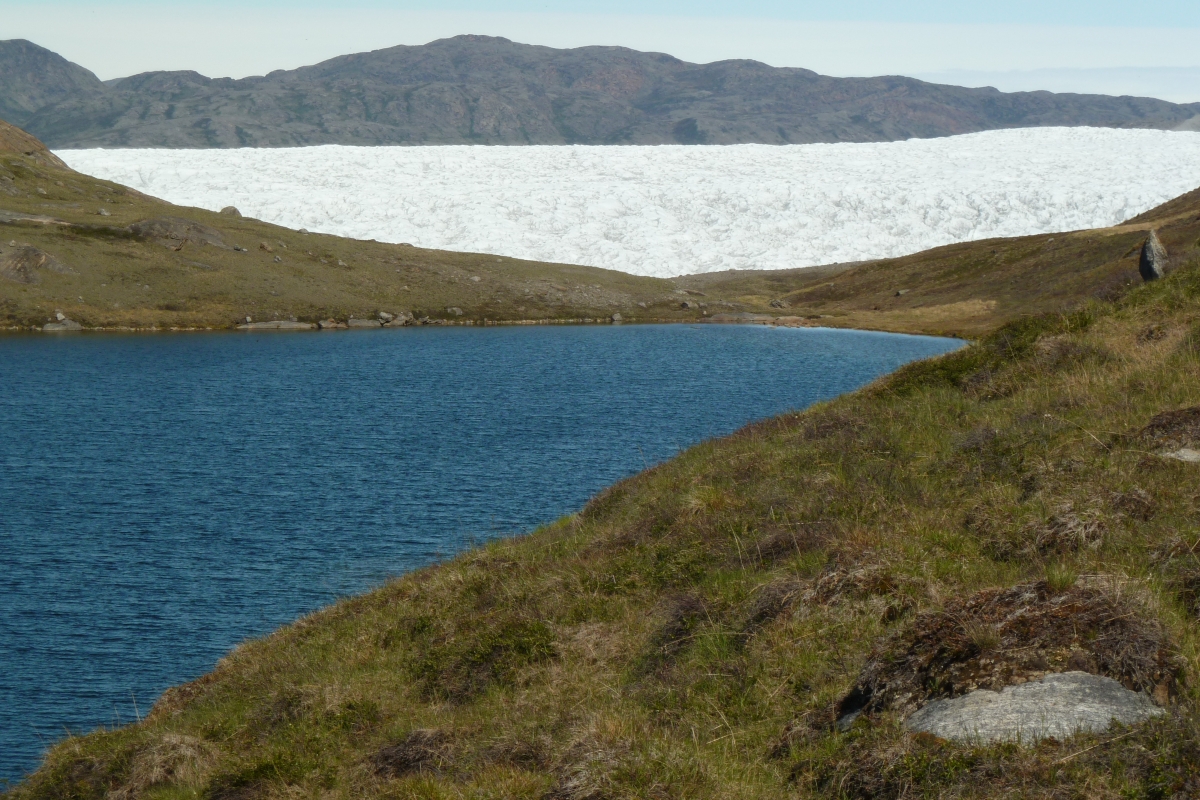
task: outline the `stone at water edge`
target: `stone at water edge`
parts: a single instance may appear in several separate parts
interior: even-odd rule
[[[622,315],[618,312],[611,315],[610,320],[612,323],[617,324],[622,323],[623,319]]]
[[[347,325],[350,328],[377,328],[382,326],[382,323],[377,319],[364,319],[352,318],[348,320]]]
[[[940,738],[973,743],[979,742],[1018,741],[1028,744],[1047,737],[1064,739],[1079,733],[1105,732],[1114,720],[1124,724],[1135,724],[1165,713],[1147,695],[1127,690],[1115,679],[1074,671],[1046,675],[1038,680],[1004,688],[1000,691],[978,690],[957,698],[933,701],[909,716],[905,723],[909,730],[931,734]]]
[[[74,321],[67,318],[63,318],[58,321],[45,324],[42,328],[43,331],[48,332],[75,331],[79,331],[83,329],[82,325]]]
[[[1152,230],[1142,247],[1139,260],[1139,271],[1145,283],[1164,277],[1168,264],[1168,256],[1165,248],[1157,236],[1156,232]]]
[[[254,323],[247,323],[236,326],[240,330],[313,330],[316,326],[315,324],[286,320],[279,321],[270,321]]]
[[[414,324],[414,316],[409,312],[405,311],[401,311],[384,324],[383,327],[404,327]]]

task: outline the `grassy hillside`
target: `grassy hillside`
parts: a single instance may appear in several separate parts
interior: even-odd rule
[[[961,243],[899,258],[842,267],[768,272],[729,272],[687,277],[679,285],[744,305],[765,308],[773,315],[793,315],[801,323],[910,332],[938,332],[974,338],[1022,315],[1056,311],[1088,298],[1113,298],[1140,282],[1137,267],[1138,256],[1147,231],[1155,228],[1179,263],[1189,258],[1200,236],[1200,193],[1199,189],[1114,228]]]
[[[69,170],[31,137],[0,122],[0,328],[36,328],[55,319],[56,311],[88,328],[229,328],[249,317],[255,321],[373,318],[381,311],[440,321],[607,319],[617,312],[628,318],[699,319],[707,309],[680,307],[686,293],[670,282],[594,268],[524,261],[491,255],[456,253],[297,232],[251,219],[176,206]]]
[[[1020,317],[953,355],[915,364],[854,394],[702,444],[602,493],[579,512],[526,536],[497,542],[412,574],[237,648],[203,679],[168,691],[142,723],[63,741],[9,800],[52,798],[535,798],[1020,797],[1189,798],[1200,792],[1200,466],[1161,455],[1200,440],[1200,258],[1171,237],[1179,266],[1169,278],[1117,294],[1098,265],[1120,265],[1134,234],[1119,230],[1064,238],[992,243],[996,251],[1079,278],[1079,295],[1045,298],[1030,285],[1010,290],[1037,308],[1063,300],[1076,310]],[[901,716],[927,699],[1002,686],[1066,668],[1104,674],[1152,695],[1168,713],[1145,726],[1030,746],[970,747],[904,733]],[[866,710],[846,731],[833,724],[841,711]],[[772,277],[745,276],[746,286],[787,289]],[[1194,198],[1168,210],[1195,225]],[[859,266],[832,278],[838,282],[872,274]],[[854,307],[854,297],[814,299],[808,301]]]
[[[1137,281],[1136,257],[1147,227],[1155,226],[1172,254],[1185,259],[1200,234],[1196,197],[1187,196],[1159,214],[1110,229],[953,245],[902,258],[846,266],[771,272],[720,273],[668,280],[632,276],[610,270],[524,261],[491,255],[455,253],[297,232],[251,219],[174,206],[120,186],[71,172],[29,135],[0,122],[0,329],[39,328],[61,314],[87,328],[229,328],[246,321],[351,319],[406,312],[433,322],[605,320],[618,313],[627,321],[759,318],[780,323],[978,336],[1025,314],[1056,310],[1090,296],[1114,297]]]

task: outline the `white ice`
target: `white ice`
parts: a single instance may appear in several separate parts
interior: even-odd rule
[[[776,269],[897,256],[953,242],[1113,225],[1200,185],[1200,133],[1080,128],[1040,128],[988,132],[947,138],[875,144],[693,146],[363,147],[327,146],[283,149],[175,150],[156,149],[59,151],[59,155],[74,168],[180,204],[217,210],[232,204],[244,214],[282,225],[358,238],[604,267],[642,275],[666,276],[731,269]]]

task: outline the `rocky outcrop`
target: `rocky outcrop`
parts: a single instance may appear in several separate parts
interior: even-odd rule
[[[1003,128],[1072,125],[1172,129],[1196,117],[1200,105],[1179,105],[1155,99],[1041,92],[1003,93],[994,89],[945,86],[903,77],[838,78],[741,59],[696,65],[666,55],[616,47],[548,48],[483,36],[459,36],[420,46],[402,46],[335,58],[316,65],[243,79],[211,79],[194,72],[151,72],[102,85],[81,68],[26,42],[0,42],[0,108],[13,107],[20,116],[11,118],[56,147],[253,147],[325,144],[699,144],[891,141]],[[55,92],[28,91],[48,71],[54,73]],[[18,49],[29,57],[6,57]]]
[[[26,284],[35,284],[41,281],[40,273],[44,271],[61,274],[71,274],[72,271],[59,262],[54,256],[35,247],[11,243],[7,246],[0,245],[0,279]]]
[[[1165,275],[1168,264],[1168,255],[1156,232],[1152,230],[1142,247],[1139,260],[1139,271],[1143,280],[1147,282],[1159,279]]]
[[[160,244],[177,249],[181,245],[188,242],[196,244],[209,245],[225,249],[235,249],[225,243],[221,233],[215,229],[194,221],[177,217],[163,217],[139,221],[129,226],[128,231],[144,239],[157,240]]]
[[[931,734],[940,738],[972,743],[1015,741],[1030,743],[1049,737],[1064,739],[1080,733],[1098,733],[1107,730],[1114,721],[1127,725],[1139,723],[1164,713],[1147,695],[1129,690],[1110,678],[1077,671],[1047,675],[1037,680],[996,691],[976,690],[964,696],[931,702],[908,717],[905,724],[909,730]]]

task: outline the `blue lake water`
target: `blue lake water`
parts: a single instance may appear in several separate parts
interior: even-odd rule
[[[960,347],[956,340],[847,331],[704,325],[396,330],[313,334],[74,335],[0,337],[0,785],[36,767],[42,750],[65,734],[135,720],[166,687],[204,674],[230,647],[348,594],[357,593],[488,537],[523,531],[578,509],[594,492],[706,438],[726,434],[746,423],[849,391],[905,363]]]

